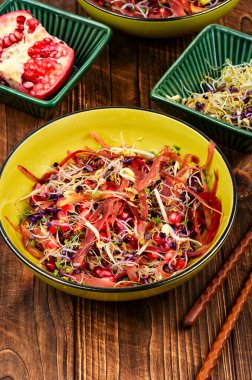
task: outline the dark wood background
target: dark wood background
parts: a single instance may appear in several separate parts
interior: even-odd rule
[[[217,256],[208,267],[187,283],[165,294],[141,301],[120,303],[95,302],[66,295],[53,289],[34,277],[19,262],[1,238],[0,269],[0,380],[69,380],[73,379],[94,380],[113,379],[128,380],[191,380],[195,378],[220,328],[249,272],[251,265],[251,246],[242,261],[232,273],[196,325],[190,330],[184,330],[181,326],[181,320],[190,306],[252,224],[252,214],[248,203],[244,202],[239,205],[236,221],[229,237]],[[161,40],[141,39],[116,32],[109,44],[81,82],[63,102],[54,117],[77,110],[100,106],[118,105],[139,106],[158,110],[159,108],[149,97],[150,90],[165,71],[176,59],[192,40],[193,36]],[[251,302],[246,305],[226,346],[211,379],[226,380],[251,380],[252,364]],[[0,104],[0,159],[1,163],[20,140],[45,121]],[[238,6],[219,23],[252,34],[252,0],[241,0]],[[80,6],[73,0],[48,0],[42,2],[73,12],[84,15]],[[233,167],[237,164],[242,156],[236,152],[223,148]]]

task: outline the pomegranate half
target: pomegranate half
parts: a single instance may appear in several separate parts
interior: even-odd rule
[[[0,16],[0,84],[6,85],[16,90],[40,99],[49,99],[57,92],[67,79],[72,70],[74,59],[74,51],[65,43],[56,37],[51,36],[39,22],[29,11],[15,11]]]

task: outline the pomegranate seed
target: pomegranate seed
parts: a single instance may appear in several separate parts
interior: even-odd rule
[[[144,164],[145,164],[143,160],[142,159],[138,157],[138,158],[135,159],[135,161],[137,164],[140,169]]]
[[[21,41],[23,37],[23,33],[21,31],[15,30],[14,33],[15,36],[18,41]]]
[[[172,212],[168,217],[169,223],[173,224],[177,226],[181,224],[180,223],[182,222],[182,215],[180,213],[176,212]]]
[[[28,66],[26,67],[32,70],[36,70],[37,68],[37,66],[34,60],[30,59],[27,63],[26,65]]]
[[[67,204],[66,204],[62,206],[62,210],[66,212],[68,211],[73,212],[75,211],[75,206],[73,204],[69,203]],[[67,212],[66,214],[65,214],[67,218],[68,216]]]
[[[50,79],[50,84],[53,85],[56,81],[55,77],[52,79]]]
[[[26,19],[26,17],[22,15],[21,15],[17,17],[17,22],[23,24],[24,24],[24,23]]]
[[[49,49],[46,49],[46,48],[42,50],[40,54],[41,57],[44,58],[45,58],[49,56]]]
[[[53,58],[56,56],[57,52],[56,50],[52,50],[50,53],[50,57]]]
[[[45,265],[47,269],[51,272],[53,272],[56,268],[56,267],[53,263],[47,262]]]
[[[34,43],[33,47],[36,48],[40,46],[41,42],[42,41],[38,41]]]
[[[53,225],[49,228],[49,232],[53,234],[56,234],[57,230],[57,228]]]
[[[153,240],[159,245],[163,245],[165,242],[164,238],[160,236],[160,235],[159,233],[155,233],[153,237]]]
[[[180,270],[184,268],[185,266],[185,261],[182,259],[178,258],[175,266],[176,270]]]
[[[93,183],[93,181],[87,180],[86,179],[85,183],[87,186],[91,186]]]
[[[3,44],[3,40],[4,39],[0,38],[0,45],[2,48]]]
[[[36,89],[41,90],[39,89],[43,89],[43,87],[44,87],[42,83],[38,83],[36,87]]]
[[[147,257],[151,260],[155,260],[160,258],[160,255],[158,253],[154,252],[146,252]]]
[[[16,43],[17,41],[17,40],[14,34],[12,32],[9,36],[9,38],[12,43]]]
[[[34,47],[34,55],[37,57],[39,57],[40,53],[40,48],[36,47]]]
[[[9,40],[9,36],[5,36],[3,39],[3,46],[6,48],[10,47],[12,44],[10,38]]]
[[[34,83],[30,82],[23,82],[23,87],[25,87],[27,89],[31,89],[34,85]]]
[[[26,23],[29,28],[28,33],[33,33],[39,24],[38,20],[37,20],[33,18],[32,18],[28,20],[27,21]]]
[[[24,25],[22,24],[18,24],[16,30],[23,31],[24,31]]]
[[[113,278],[111,271],[109,269],[105,269],[104,271],[103,269],[102,277],[107,277],[111,278],[112,277]]]
[[[95,268],[94,269],[94,273],[98,275],[100,278],[101,276],[102,269],[99,267]]]
[[[22,79],[32,80],[33,78],[33,71],[30,69],[26,69],[23,74],[22,77]]]
[[[96,274],[98,276],[102,278],[107,277],[112,277],[112,274],[110,270],[108,269],[103,269],[99,267],[96,267],[94,270],[94,271]]]
[[[107,238],[107,233],[102,231],[100,231],[100,240],[102,241],[106,240],[103,238]]]
[[[31,46],[28,50],[28,54],[31,58],[34,54],[34,50]]]

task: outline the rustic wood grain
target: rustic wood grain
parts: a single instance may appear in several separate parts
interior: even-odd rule
[[[205,269],[187,283],[167,293],[145,300],[117,304],[91,301],[68,296],[49,287],[34,277],[19,263],[1,238],[0,271],[0,380],[6,380],[182,380],[194,380],[229,311],[251,267],[251,247],[202,315],[193,330],[185,330],[180,326],[183,316],[236,245],[252,223],[251,211],[244,202],[240,206],[232,232],[217,256]],[[156,40],[133,37],[116,32],[103,52],[79,84],[61,104],[55,113],[55,117],[77,110],[100,106],[119,105],[138,106],[159,110],[159,106],[149,98],[149,92],[156,82],[189,44],[194,36],[170,39]],[[251,302],[249,302],[242,313],[225,347],[212,376],[212,380],[250,380],[252,368]],[[22,112],[0,104],[0,158],[1,164],[14,146],[25,136],[45,122]],[[252,11],[251,0],[241,0],[237,7],[219,22],[224,25],[252,34]],[[86,14],[74,0],[45,0],[41,2],[83,15]],[[238,164],[241,154],[223,147],[224,151],[233,167]]]

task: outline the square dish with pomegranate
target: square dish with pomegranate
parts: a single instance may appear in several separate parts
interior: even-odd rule
[[[71,73],[74,61],[74,51],[63,41],[49,34],[36,18],[27,10],[21,10],[8,13],[0,16],[0,84],[5,85],[36,98],[41,99],[50,99],[64,84]]]

